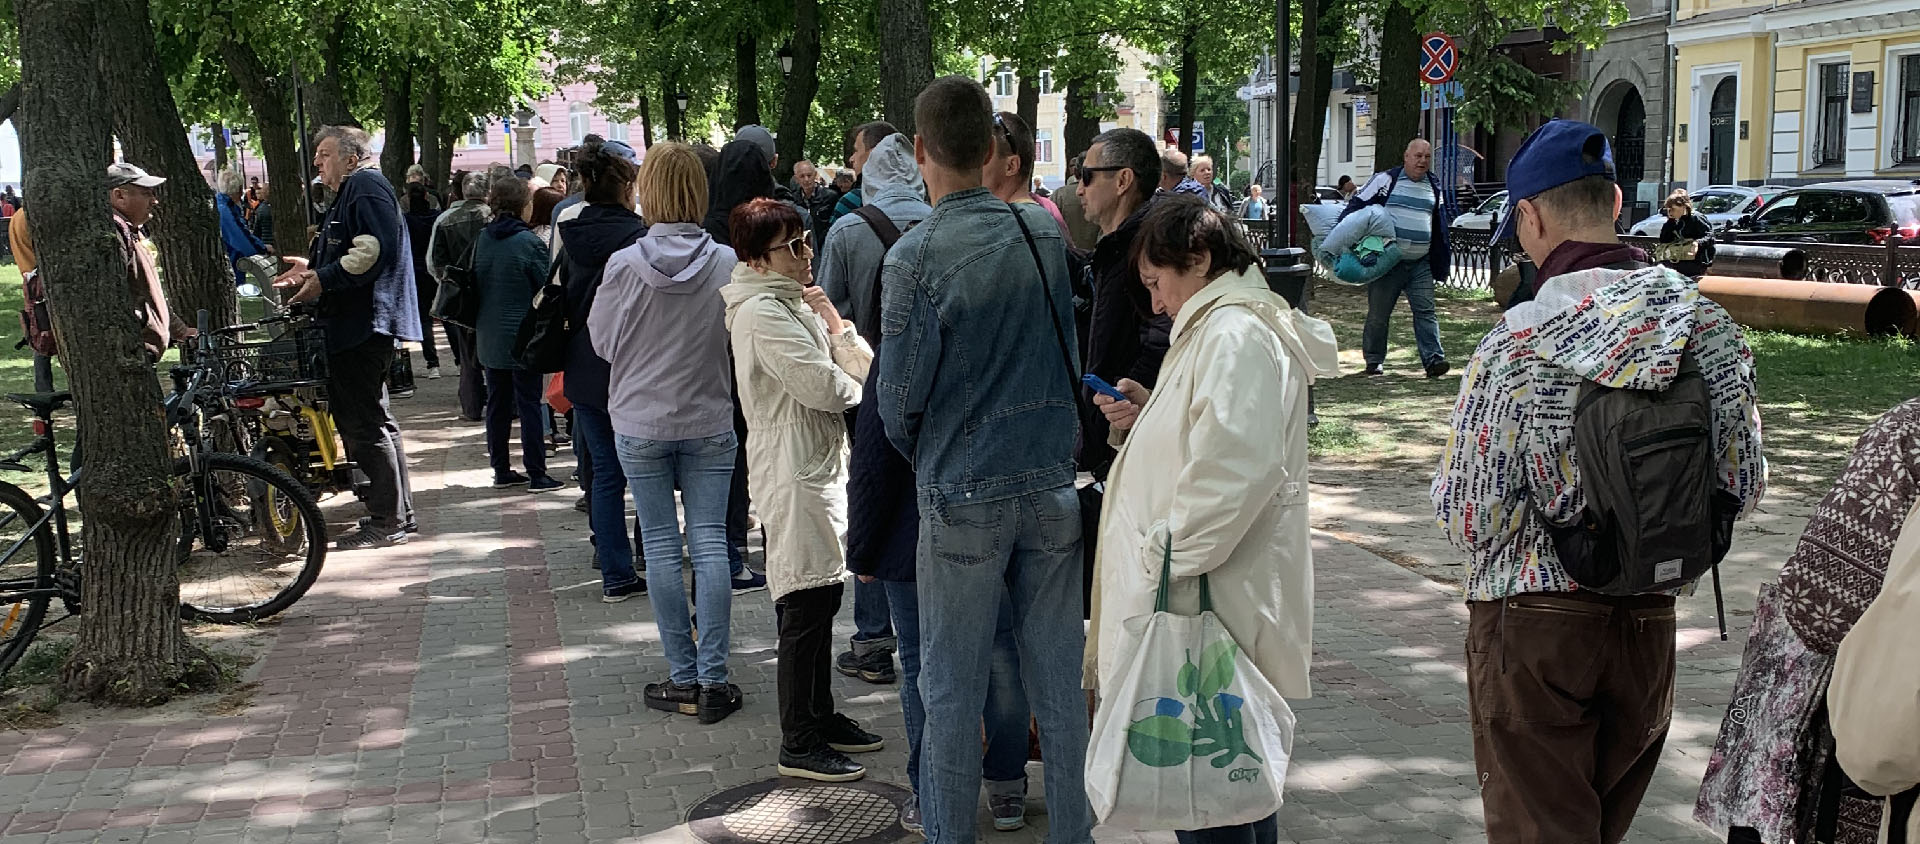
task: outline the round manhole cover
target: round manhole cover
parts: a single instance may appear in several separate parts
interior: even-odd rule
[[[908,833],[898,824],[901,809],[911,797],[910,791],[887,783],[868,781],[840,784],[816,783],[783,777],[722,791],[703,800],[688,813],[687,822],[694,836],[708,844],[887,844],[904,838]]]

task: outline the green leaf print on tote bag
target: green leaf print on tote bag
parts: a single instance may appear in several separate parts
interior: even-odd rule
[[[1255,668],[1214,613],[1207,578],[1200,576],[1200,614],[1181,616],[1168,611],[1170,543],[1168,539],[1153,613],[1126,620],[1123,641],[1111,643],[1128,656],[1115,688],[1102,689],[1087,759],[1086,783],[1090,801],[1100,823],[1128,830],[1190,830],[1247,823],[1265,818],[1279,809],[1296,720],[1287,703]]]

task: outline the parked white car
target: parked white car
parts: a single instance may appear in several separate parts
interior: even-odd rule
[[[1713,185],[1692,193],[1694,212],[1704,217],[1716,231],[1724,230],[1745,215],[1756,213],[1764,204],[1790,188],[1774,185],[1764,185],[1757,187]],[[1632,225],[1630,234],[1657,238],[1667,218],[1663,213],[1656,213]]]
[[[1471,230],[1490,231],[1495,214],[1506,214],[1507,191],[1500,191],[1489,197],[1474,209],[1458,216],[1452,222],[1452,227]]]

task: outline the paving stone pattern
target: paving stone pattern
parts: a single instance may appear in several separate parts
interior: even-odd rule
[[[691,842],[683,819],[708,794],[773,777],[778,740],[773,611],[766,592],[736,598],[732,623],[734,679],[744,690],[746,709],[713,727],[644,708],[640,688],[666,675],[648,601],[602,604],[576,488],[544,496],[490,488],[480,426],[455,421],[454,378],[419,382],[419,396],[397,403],[408,438],[423,534],[403,548],[331,554],[320,584],[278,622],[274,642],[254,669],[259,691],[242,714],[153,721],[138,713],[52,729],[0,732],[0,842],[193,842]],[[1484,840],[1471,753],[1462,650],[1466,613],[1455,592],[1352,545],[1318,534],[1315,698],[1297,702],[1298,738],[1280,823],[1283,841],[1411,843]],[[1718,841],[1687,817],[1744,641],[1744,617],[1737,617],[1733,640],[1723,644],[1696,623],[1684,629],[1679,701],[1666,759],[1629,841]],[[888,749],[864,756],[873,777],[904,784],[903,722],[895,688],[835,677],[843,710],[888,739]],[[1036,765],[1028,829],[996,834],[983,816],[982,842],[1016,844],[1044,840],[1045,815]],[[1101,830],[1098,840],[1171,842],[1172,835]],[[351,503],[334,501],[328,510],[336,531],[358,514]],[[842,635],[851,633],[850,606],[838,618]],[[571,459],[563,454],[554,471],[564,477]]]

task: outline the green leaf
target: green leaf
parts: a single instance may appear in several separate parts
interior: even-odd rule
[[[1177,689],[1180,696],[1192,698],[1195,694],[1198,668],[1189,660],[1183,664],[1179,670],[1177,677]]]
[[[1180,719],[1166,715],[1154,715],[1130,724],[1126,730],[1130,754],[1139,762],[1150,767],[1171,767],[1185,763],[1192,753],[1192,729]]]
[[[1234,659],[1238,648],[1230,639],[1210,643],[1203,653],[1200,663],[1197,692],[1201,700],[1210,700],[1217,694],[1230,686],[1234,678]]]

